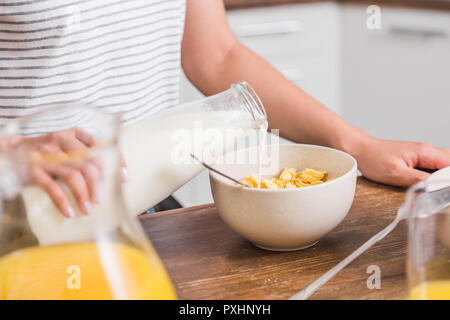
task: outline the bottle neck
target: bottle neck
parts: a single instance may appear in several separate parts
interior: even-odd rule
[[[262,103],[259,97],[256,93],[254,89],[246,82],[242,82],[240,83],[232,85],[232,88],[237,91],[242,99],[243,106],[247,112],[248,111],[251,116],[255,122],[260,122],[267,121],[267,117],[266,112]]]

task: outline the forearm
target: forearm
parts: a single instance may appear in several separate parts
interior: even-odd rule
[[[201,91],[208,95],[224,90],[232,83],[247,81],[253,86],[260,97],[268,114],[269,126],[280,130],[280,136],[296,142],[324,145],[351,152],[352,146],[367,138],[367,134],[361,130],[352,126],[288,80],[266,61],[237,42],[230,49],[220,64],[213,69],[208,76],[197,79],[196,84]]]

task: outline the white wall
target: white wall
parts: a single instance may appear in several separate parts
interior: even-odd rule
[[[381,30],[370,30],[364,27],[367,16],[366,8],[361,6],[344,6],[342,10],[343,32],[343,110],[345,119],[374,135],[383,138],[429,142],[442,147],[450,147],[450,13],[442,11],[419,10],[392,8],[381,8]]]

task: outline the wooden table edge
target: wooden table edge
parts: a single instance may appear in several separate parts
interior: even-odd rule
[[[215,207],[215,203],[207,203],[209,204],[205,204],[196,206],[186,207],[169,210],[152,213],[147,214],[143,214],[139,216],[138,215],[139,220],[145,220],[152,217],[163,216],[177,214],[188,213],[194,211],[198,211],[206,209],[210,209]]]

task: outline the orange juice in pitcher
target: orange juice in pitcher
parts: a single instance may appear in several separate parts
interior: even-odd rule
[[[158,259],[151,259],[138,248],[120,243],[114,243],[108,244],[109,248],[100,248],[94,243],[79,243],[77,244],[66,244],[43,247],[32,247],[16,251],[7,255],[0,259],[0,299],[127,299],[176,299],[175,291],[163,266]]]
[[[409,299],[414,300],[450,300],[450,280],[445,281],[433,281],[424,283],[417,286],[413,288],[410,292]]]

